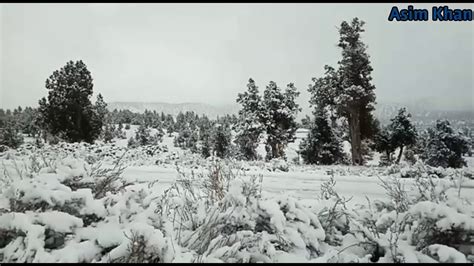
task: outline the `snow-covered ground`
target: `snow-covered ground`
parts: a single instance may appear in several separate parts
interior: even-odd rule
[[[0,154],[0,182],[0,257],[0,261],[57,262],[159,261],[172,262],[212,262],[253,261],[276,262],[294,261],[317,262],[362,262],[372,260],[382,262],[464,262],[471,251],[452,242],[439,245],[437,236],[427,235],[422,239],[430,239],[423,250],[416,250],[416,239],[420,238],[419,223],[444,230],[474,231],[474,178],[474,158],[466,158],[469,166],[462,169],[425,169],[423,164],[411,166],[402,161],[400,166],[378,167],[378,154],[365,166],[314,166],[295,163],[299,143],[305,135],[304,129],[299,131],[295,142],[286,149],[287,162],[279,160],[267,162],[218,161],[218,165],[238,173],[239,178],[229,179],[228,188],[217,188],[209,170],[216,166],[216,158],[205,159],[173,146],[173,136],[166,135],[158,147],[141,147],[127,150],[127,142],[137,128],[133,126],[126,133],[127,139],[116,140],[109,144],[61,144],[40,149],[28,145]],[[382,185],[396,180],[411,201],[409,206],[401,206]],[[402,230],[401,238],[393,245],[393,233],[386,228],[409,220],[410,227]],[[144,251],[134,251],[133,245],[141,245],[140,239],[128,240],[133,231],[145,238]],[[125,168],[120,175],[110,170],[120,157]],[[327,193],[332,180],[337,195]],[[225,242],[220,234],[232,230]],[[265,152],[263,142],[258,150],[263,157]],[[223,171],[217,177],[231,176]],[[252,176],[259,177],[250,183]],[[345,143],[345,151],[351,148]],[[346,206],[340,204],[348,199]],[[370,248],[361,248],[368,243]],[[393,209],[400,208],[400,214]]]

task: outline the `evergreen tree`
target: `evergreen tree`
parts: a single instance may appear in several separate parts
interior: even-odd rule
[[[113,125],[107,124],[106,124],[102,133],[103,136],[102,137],[104,141],[104,142],[108,143],[112,141],[115,136],[115,130]]]
[[[107,104],[104,100],[102,95],[99,93],[97,96],[97,98],[94,107],[98,117],[98,121],[100,121],[105,124],[105,123],[109,123],[113,122],[109,119],[109,112],[107,108]]]
[[[127,146],[130,148],[134,148],[138,146],[137,141],[136,141],[134,136],[131,136],[128,141]]]
[[[329,66],[325,66],[325,75],[319,79],[313,78],[314,83],[309,90],[312,94],[311,104],[323,107],[329,106],[336,111],[338,115],[346,118],[348,122],[351,146],[352,160],[353,164],[363,164],[361,143],[364,136],[369,136],[374,134],[372,126],[376,124],[370,113],[374,108],[375,96],[374,91],[375,87],[371,83],[372,79],[370,75],[372,71],[368,54],[366,52],[366,46],[361,40],[360,33],[364,32],[363,26],[364,22],[355,17],[350,24],[344,21],[339,29],[340,39],[338,45],[342,50],[342,59],[338,62],[339,68],[336,70]]]
[[[293,142],[295,138],[295,133],[297,129],[296,114],[301,110],[295,100],[299,94],[293,84],[293,83],[288,84],[286,89],[283,93],[275,82],[271,81],[264,91],[263,104],[264,113],[263,113],[262,117],[267,135],[267,160],[284,157],[284,149],[288,143]]]
[[[229,148],[231,144],[231,134],[229,128],[223,125],[222,125],[217,124],[215,128],[213,136],[213,151],[215,155],[216,156],[220,158],[224,158],[228,156]]]
[[[135,140],[137,144],[137,145],[142,146],[146,145],[153,144],[153,138],[152,138],[150,129],[148,128],[143,124],[138,127],[138,128],[135,135]]]
[[[6,117],[5,109],[4,111],[1,107],[0,110],[0,128],[3,128],[5,126],[6,122],[6,121],[7,115]]]
[[[85,141],[91,143],[99,136],[101,130],[102,124],[100,120],[100,116],[96,111],[89,99],[93,92],[93,86],[91,74],[87,69],[86,65],[81,61],[75,62],[71,61],[59,70],[54,71],[52,75],[46,80],[46,87],[49,91],[47,100],[43,97],[39,102],[42,115],[42,121],[46,128],[51,134],[60,136],[70,142]]]
[[[20,133],[13,120],[14,119],[9,119],[5,121],[4,122],[3,128],[0,128],[0,145],[4,145],[14,149],[18,148],[23,142],[23,137]]]
[[[396,150],[396,146],[393,140],[393,131],[392,133],[390,127],[386,127],[381,130],[375,135],[374,140],[373,147],[375,150],[384,154],[384,157],[382,157],[382,163],[386,165],[388,165],[392,163],[392,153]]]
[[[391,124],[389,125],[391,132],[391,140],[393,146],[399,148],[399,154],[395,163],[399,163],[403,152],[403,148],[406,146],[414,145],[416,144],[417,134],[416,129],[410,120],[411,115],[406,113],[406,108],[401,108],[398,113],[398,115],[391,120]]]
[[[466,166],[466,161],[462,158],[462,154],[466,153],[469,148],[469,144],[467,138],[458,133],[454,132],[448,120],[438,120],[434,128],[429,129],[428,132],[429,137],[424,152],[421,157],[423,158],[428,165],[436,167],[440,166],[445,168],[447,167],[458,168]]]
[[[199,127],[199,147],[201,155],[205,158],[207,158],[211,156],[212,149],[211,132],[212,128],[212,124],[211,122],[207,117],[203,115],[202,119],[200,120]]]
[[[317,109],[315,112],[315,118],[314,123],[311,123],[310,127],[310,131],[307,137],[300,144],[300,153],[304,162],[308,164],[329,165],[345,161],[344,160],[344,155],[341,142],[334,133],[328,121],[328,119],[323,109]]]
[[[256,149],[260,141],[260,137],[264,129],[264,126],[262,122],[262,117],[263,111],[262,100],[257,87],[253,79],[249,79],[249,83],[247,85],[248,91],[238,94],[237,102],[243,106],[239,111],[239,118],[236,127],[238,133],[235,141],[239,148],[241,155],[247,160],[257,160],[257,154]]]

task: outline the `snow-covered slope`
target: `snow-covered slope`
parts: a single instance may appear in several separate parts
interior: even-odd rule
[[[210,117],[214,117],[221,116],[227,114],[237,114],[239,107],[237,104],[217,105],[213,105],[202,103],[177,103],[151,102],[112,102],[108,104],[109,110],[129,110],[133,112],[137,112],[142,113],[146,110],[161,112],[175,116],[180,112],[193,111],[199,115],[204,114]]]

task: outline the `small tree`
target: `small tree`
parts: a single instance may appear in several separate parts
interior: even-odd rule
[[[465,166],[466,166],[466,161],[462,158],[462,154],[468,152],[469,146],[467,139],[459,133],[455,133],[451,127],[449,121],[445,120],[437,120],[435,127],[428,130],[428,134],[429,136],[425,150],[421,157],[424,159],[427,164],[436,167],[440,166],[445,167],[459,168]]]
[[[293,83],[288,84],[286,89],[283,93],[275,82],[271,81],[264,91],[263,104],[264,112],[262,117],[265,127],[267,135],[267,160],[284,157],[284,149],[287,144],[294,141],[297,128],[296,117],[297,113],[301,110],[295,100],[299,94]]]
[[[0,128],[0,145],[4,145],[14,149],[18,148],[23,142],[23,137],[19,132],[19,131],[16,127],[14,122],[10,120],[8,120],[4,122],[4,128]]]
[[[262,100],[257,87],[253,79],[249,79],[249,82],[247,86],[248,90],[242,94],[238,94],[237,103],[241,104],[242,108],[239,112],[239,118],[236,127],[238,132],[235,141],[239,148],[240,154],[247,160],[255,160],[258,158],[256,150],[258,146],[262,132],[264,131],[264,126],[262,122],[262,117],[263,111]]]
[[[391,131],[391,141],[393,146],[399,148],[399,153],[395,163],[399,163],[402,156],[404,146],[414,145],[416,144],[417,134],[415,126],[411,123],[410,119],[411,115],[406,113],[406,109],[402,107],[399,111],[397,116],[391,119],[391,123],[389,127]]]
[[[153,139],[151,135],[150,129],[148,128],[143,124],[138,127],[138,128],[135,135],[135,140],[137,144],[137,145],[141,146],[148,145],[153,143]]]
[[[231,133],[228,127],[226,127],[222,125],[216,125],[213,135],[213,150],[216,156],[222,158],[227,157],[230,144],[231,144]]]
[[[107,124],[106,124],[103,130],[102,134],[104,142],[108,143],[112,141],[115,136],[115,130],[114,126]]]
[[[81,60],[76,62],[71,61],[59,70],[55,71],[46,81],[46,87],[49,91],[47,100],[43,97],[39,103],[43,119],[42,123],[45,129],[54,135],[58,135],[66,140],[70,142],[86,141],[92,143],[100,134],[102,127],[101,117],[94,108],[89,99],[93,92],[93,86],[91,74],[84,63]]]
[[[384,154],[385,158],[383,158],[382,163],[387,164],[393,163],[392,162],[392,153],[395,151],[396,147],[393,142],[392,137],[393,133],[389,130],[391,129],[387,127],[381,130],[376,134],[374,138],[373,149]]]
[[[323,109],[318,109],[315,113],[315,120],[310,126],[310,131],[307,138],[300,143],[300,153],[304,162],[310,164],[329,165],[344,161],[344,155],[341,142],[334,133],[330,126],[325,113]]]

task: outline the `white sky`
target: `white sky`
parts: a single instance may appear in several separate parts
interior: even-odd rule
[[[300,103],[307,105],[308,96],[307,89],[312,77],[320,77],[325,63],[335,66],[340,57],[340,51],[337,47],[338,35],[336,27],[344,20],[351,20],[355,15],[366,22],[366,32],[363,37],[371,58],[378,102],[410,102],[429,99],[436,107],[444,109],[473,109],[474,97],[473,52],[474,22],[390,22],[386,19],[393,4],[158,4],[0,4],[1,41],[0,46],[0,107],[35,106],[40,98],[48,93],[44,87],[45,79],[69,60],[82,59],[92,73],[94,80],[94,91],[102,93],[106,101],[135,101],[179,103],[184,102],[200,102],[214,104],[235,103],[236,94],[246,89],[248,77],[254,78],[261,90],[273,79],[282,88],[292,81],[301,92]],[[451,8],[474,8],[473,4],[449,4]],[[414,4],[415,8],[432,8],[427,4]],[[408,4],[398,4],[401,9]]]

